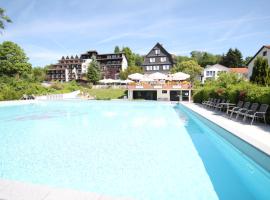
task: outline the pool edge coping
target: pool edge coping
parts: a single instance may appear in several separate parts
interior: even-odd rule
[[[180,102],[180,104],[191,110],[200,116],[206,119],[215,124],[221,128],[227,131],[237,137],[251,145],[269,156],[270,156],[270,131],[269,134],[269,142],[268,144],[264,143],[257,138],[251,137],[248,135],[240,131],[230,127],[231,126],[225,126],[225,124],[220,123],[216,123],[219,121],[214,121],[211,116],[207,115],[209,114],[203,115],[191,106],[188,105],[194,105],[199,107],[200,108],[199,106],[192,102],[190,103],[186,103]],[[206,112],[210,112],[210,110],[207,110],[205,109]],[[257,125],[253,125],[251,126],[255,126]],[[225,117],[221,116],[222,117],[224,118]],[[233,121],[231,122],[236,122],[234,121]],[[237,122],[235,123],[240,123],[238,122]],[[215,115],[214,117],[216,117]]]

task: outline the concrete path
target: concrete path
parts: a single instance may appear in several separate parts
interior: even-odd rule
[[[228,131],[239,137],[245,141],[259,149],[264,152],[270,155],[270,126],[262,123],[255,123],[252,125],[250,125],[250,121],[244,122],[242,121],[242,117],[239,121],[234,118],[230,119],[229,118],[226,114],[226,113],[221,112],[211,109],[203,107],[201,104],[190,103],[186,103],[184,102],[181,104],[187,107],[211,121],[217,124]]]

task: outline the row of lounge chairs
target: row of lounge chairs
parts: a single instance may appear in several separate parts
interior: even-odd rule
[[[251,124],[253,124],[254,120],[261,119],[263,119],[265,124],[266,122],[266,113],[268,109],[269,105],[267,104],[263,104],[259,105],[259,103],[252,103],[248,102],[240,101],[235,105],[236,104],[231,104],[230,105],[229,100],[221,99],[217,99],[211,98],[208,100],[201,103],[206,107],[214,109],[218,109],[221,111],[225,109],[227,110],[226,112],[230,119],[235,115],[237,120],[240,117],[242,117],[244,122],[245,121],[249,118],[251,119]]]
[[[33,95],[29,95],[23,94],[23,96],[19,99],[22,100],[34,100],[35,98],[36,97],[32,94]]]

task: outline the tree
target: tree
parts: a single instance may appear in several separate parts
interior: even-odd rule
[[[125,68],[125,70],[120,72],[120,77],[122,80],[126,80],[128,77],[128,75],[135,73],[143,73],[143,71],[141,67],[135,66],[128,66],[126,70]]]
[[[142,56],[138,54],[134,54],[135,60],[135,66],[142,66],[144,60],[143,56]]]
[[[115,46],[114,53],[120,53],[120,49],[119,46]]]
[[[243,61],[242,54],[237,48],[235,49],[230,48],[227,53],[227,54],[222,56],[221,59],[220,64],[221,64],[227,67],[236,67],[243,66]]]
[[[124,47],[123,46],[122,51],[125,55],[127,59],[128,63],[128,66],[135,66],[135,56],[131,49],[128,47]]]
[[[0,45],[0,75],[13,76],[17,74],[18,75],[22,75],[31,71],[31,65],[32,64],[28,63],[28,59],[22,48],[15,43],[8,41],[6,41],[1,44]]]
[[[221,87],[226,88],[230,85],[234,85],[239,83],[244,80],[242,79],[244,78],[240,78],[237,73],[229,72],[230,73],[226,72],[221,72],[219,75],[218,79],[216,80],[217,84]]]
[[[215,55],[207,52],[199,51],[192,51],[191,54],[191,58],[196,61],[197,61],[200,66],[205,67],[208,65],[212,65],[218,63],[220,61],[220,57],[222,56],[218,55]]]
[[[32,74],[31,72],[34,81],[42,82],[43,81],[46,79],[46,70],[47,72],[46,68],[38,67],[33,67],[32,70]]]
[[[247,56],[244,61],[244,65],[247,65],[249,62],[253,57],[251,56]]]
[[[190,75],[190,81],[193,82],[194,82],[196,78],[200,75],[201,75],[203,69],[197,62],[193,60],[188,60],[190,61],[184,61],[180,63],[177,63],[175,67],[172,68],[171,72],[174,73],[178,72],[182,72],[186,73]]]
[[[92,57],[92,62],[89,64],[87,72],[87,77],[90,82],[94,84],[96,84],[100,79],[101,75],[100,70],[100,66],[95,57]]]
[[[0,29],[5,29],[5,24],[6,22],[11,23],[12,22],[10,18],[5,14],[5,10],[2,8],[0,8]]]
[[[173,59],[175,63],[180,63],[184,61],[194,60],[194,59],[187,56],[174,56]]]
[[[250,76],[250,81],[257,84],[262,85],[269,86],[270,84],[270,71],[267,59],[263,59],[262,57],[258,57],[255,61],[251,77]]]

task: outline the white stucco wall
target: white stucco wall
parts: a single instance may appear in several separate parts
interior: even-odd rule
[[[218,74],[221,72],[225,72],[223,71],[228,72],[229,70],[230,69],[224,66],[219,64],[214,64],[216,65],[208,66],[206,67],[203,72],[202,83],[204,83],[207,78],[212,78],[216,79],[218,78]],[[208,72],[212,71],[212,74],[207,75],[207,71],[210,71]]]
[[[121,69],[122,71],[126,69],[128,66],[128,64],[126,56],[124,54],[122,55],[123,57]]]
[[[65,69],[65,81],[68,82],[69,80],[68,73],[68,69]]]
[[[248,65],[248,77],[249,79],[252,74],[254,63],[257,57],[262,57],[267,59],[268,61],[269,67],[270,65],[270,49],[265,47],[263,48],[262,48],[258,54],[253,59]],[[266,56],[263,56],[263,52],[265,52],[266,50],[267,54]]]
[[[160,90],[157,90],[157,99],[160,100],[166,100],[166,101],[170,100],[170,90],[164,90],[168,92],[166,93],[162,93],[162,89],[158,89]]]
[[[88,73],[87,72],[87,70],[89,65],[92,61],[92,59],[85,59],[82,63],[82,74]]]

